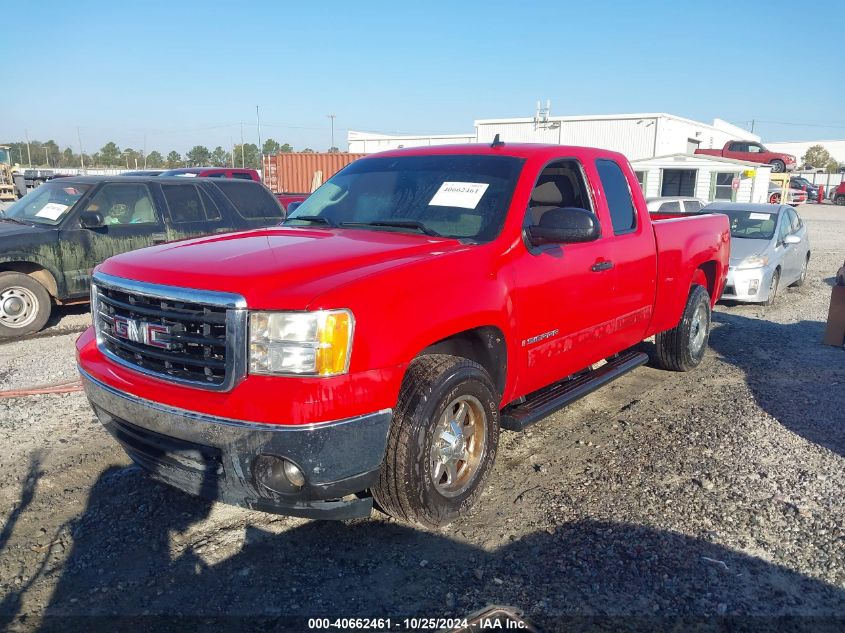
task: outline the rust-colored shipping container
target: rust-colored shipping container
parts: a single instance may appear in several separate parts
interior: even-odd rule
[[[281,153],[271,156],[265,156],[264,161],[263,178],[264,182],[274,193],[310,193],[345,166],[354,161],[367,155],[365,154],[337,153]]]

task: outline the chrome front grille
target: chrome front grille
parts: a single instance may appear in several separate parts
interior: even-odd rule
[[[246,373],[246,309],[244,299],[238,295],[204,291],[140,282],[97,273],[92,283],[92,310],[99,349],[111,360],[145,374],[168,381],[211,390],[230,390]]]

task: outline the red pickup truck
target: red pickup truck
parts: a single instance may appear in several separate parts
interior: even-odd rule
[[[392,516],[429,525],[443,525],[470,509],[482,492],[496,455],[500,429],[519,430],[647,361],[647,355],[631,348],[656,333],[656,358],[661,367],[682,371],[697,367],[706,350],[712,305],[721,294],[728,269],[730,239],[728,218],[717,213],[652,221],[631,166],[622,155],[594,148],[493,143],[397,150],[358,160],[335,175],[291,213],[283,226],[157,246],[109,258],[93,273],[93,325],[77,341],[78,363],[86,392],[99,418],[136,462],[162,480],[189,492],[256,509],[299,516],[343,519],[368,515],[374,502]]]
[[[721,150],[715,149],[695,149],[695,154],[716,156],[763,164],[771,164],[773,173],[780,173],[793,170],[797,165],[797,160],[795,156],[783,153],[769,151],[766,147],[759,143],[752,141],[728,141]]]

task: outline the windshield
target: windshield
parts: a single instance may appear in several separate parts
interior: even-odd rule
[[[362,159],[353,163],[334,176],[302,203],[289,217],[285,224],[289,226],[322,225],[380,230],[415,232],[480,242],[490,241],[500,233],[523,159],[505,156],[434,155],[430,156],[406,156]]]
[[[4,148],[0,148],[0,164],[11,164],[9,150]]]
[[[773,213],[732,209],[728,210],[708,207],[708,211],[725,214],[729,217],[731,234],[731,238],[769,240],[773,238],[778,217],[778,213]]]
[[[46,183],[33,190],[9,207],[5,212],[6,217],[28,222],[51,225],[58,225],[69,211],[91,186],[87,184],[75,184],[60,180]]]

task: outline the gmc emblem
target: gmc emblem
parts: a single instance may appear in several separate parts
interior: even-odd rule
[[[120,316],[113,316],[113,332],[115,336],[129,340],[138,343],[163,349],[171,349],[171,343],[163,337],[171,334],[171,327],[128,318]]]

